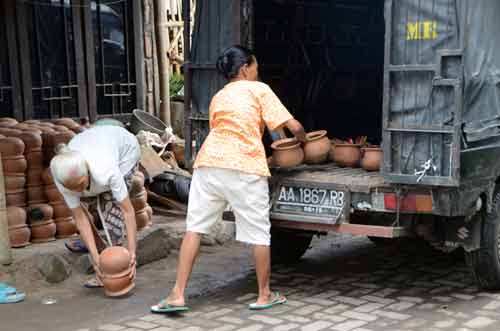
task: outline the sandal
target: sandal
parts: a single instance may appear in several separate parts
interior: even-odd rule
[[[286,297],[282,296],[279,292],[275,292],[273,297],[271,301],[269,303],[265,304],[261,304],[253,303],[248,306],[249,310],[262,310],[272,308],[273,306],[283,304],[287,302],[287,301]]]
[[[0,294],[0,304],[17,303],[23,301],[25,298],[25,294],[23,293],[17,293],[13,294]]]
[[[91,278],[85,282],[83,286],[86,288],[92,289],[97,288],[102,288],[103,286],[102,282],[100,281],[96,278]]]
[[[79,239],[75,239],[73,240],[69,240],[65,242],[65,245],[67,249],[74,253],[88,253],[88,250],[84,243],[80,240]]]
[[[160,301],[157,305],[151,306],[151,312],[156,313],[174,313],[181,312],[189,310],[189,306],[177,306],[171,305],[167,303],[167,299],[163,299],[165,300]]]

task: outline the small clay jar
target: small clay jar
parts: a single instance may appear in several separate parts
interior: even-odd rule
[[[141,171],[136,171],[138,172],[135,172],[132,178],[130,192],[130,196],[134,197],[140,193],[144,190],[144,182],[145,178]]]
[[[5,175],[4,179],[5,181],[5,187],[6,193],[18,193],[22,191],[24,191],[24,189],[26,182],[26,178],[24,175],[18,176]]]
[[[23,226],[11,229],[10,228],[8,232],[9,234],[10,244],[12,248],[19,248],[27,246],[30,244],[31,231],[29,227],[26,225]]]
[[[371,147],[367,147],[362,149],[362,153],[361,166],[364,170],[371,171],[379,171],[383,155],[383,153],[382,148],[381,148],[377,146],[373,146]]]
[[[69,218],[55,219],[56,229],[56,235],[57,239],[62,239],[70,237],[76,234],[77,232],[77,228],[75,222],[74,222],[72,217],[67,217]]]
[[[32,152],[29,152],[25,154],[29,169],[43,169],[43,163],[44,159],[42,151],[36,151]]]
[[[334,144],[330,152],[330,159],[340,166],[345,167],[357,167],[359,163],[361,156],[361,150],[360,145],[352,144]]]
[[[285,168],[293,167],[299,165],[303,162],[304,158],[304,153],[301,147],[299,142],[294,138],[286,138],[274,142],[271,146],[273,150],[273,161],[279,166]]]
[[[25,131],[25,130],[27,131],[33,128],[31,125],[23,123],[19,123],[17,124],[12,128],[19,130]]]
[[[24,173],[27,169],[27,163],[26,159],[24,155],[18,155],[14,156],[7,156],[3,157],[2,155],[2,160],[3,168],[6,173]]]
[[[61,125],[56,125],[52,128],[57,132],[64,133],[69,132],[73,133],[68,127]]]
[[[27,172],[27,186],[30,187],[35,186],[39,186],[43,185],[42,176],[43,169],[39,168],[34,168],[36,169],[29,169]]]
[[[7,218],[9,230],[11,228],[18,227],[22,225],[26,225],[27,217],[27,215],[25,209],[18,207],[12,206],[10,206],[6,208],[7,212]]]
[[[43,204],[33,204],[29,206],[28,211],[29,218],[30,224],[48,221],[53,219],[53,209],[49,204],[45,204],[41,203]]]
[[[49,202],[53,203],[56,202],[60,202],[64,199],[62,195],[57,188],[55,184],[53,184],[51,185],[45,186],[45,195]]]
[[[99,257],[100,267],[103,274],[110,276],[115,276],[123,273],[128,270],[130,262],[131,257],[129,252],[126,248],[119,246],[113,246],[105,249],[101,252]]]
[[[56,224],[51,220],[40,222],[30,225],[31,229],[31,242],[36,243],[40,243],[47,242],[55,240],[56,228]]]
[[[141,198],[134,198],[130,200],[133,206],[135,211],[137,212],[142,210],[147,207],[147,202],[145,199]]]
[[[308,164],[317,164],[325,162],[328,158],[329,153],[331,146],[330,140],[328,139],[326,130],[311,132],[307,134],[307,141],[304,145],[304,162]]]
[[[153,208],[148,204],[145,209],[147,214],[148,214],[148,219],[149,217],[150,221],[153,215]]]
[[[25,207],[26,205],[26,193],[23,189],[23,191],[16,193],[6,193],[5,195],[6,201],[6,205],[8,206]]]
[[[10,127],[15,125],[19,123],[18,122],[16,119],[7,117],[4,117],[0,118],[0,126],[3,127]]]
[[[24,123],[30,125],[37,125],[41,123],[41,121],[39,120],[27,120],[22,123]]]
[[[0,152],[3,158],[11,156],[15,156],[22,155],[24,154],[25,148],[24,142],[20,139],[16,137],[8,137],[4,138],[0,138]]]
[[[42,132],[38,130],[33,130],[29,131],[24,131],[18,138],[22,139],[25,145],[26,152],[37,151],[41,151],[42,145],[42,135],[41,137]]]
[[[42,173],[41,177],[42,181],[45,185],[50,185],[54,184],[53,178],[51,174],[50,168],[46,168]]]
[[[142,210],[135,214],[137,229],[138,230],[140,230],[148,226],[149,221],[150,219],[147,212],[145,208]]]
[[[45,194],[45,187],[42,185],[38,186],[29,186],[27,189],[27,194],[28,204],[31,205],[43,203],[47,201],[48,201]]]
[[[50,203],[53,208],[54,212],[54,218],[63,218],[72,217],[72,213],[70,208],[68,207],[64,201],[61,201],[57,202],[52,202]]]
[[[49,127],[51,128],[55,126],[55,124],[51,122],[40,122],[38,125],[40,126]]]
[[[55,125],[64,126],[70,128],[79,125],[78,123],[71,118],[59,118],[54,121]]]
[[[11,128],[0,128],[0,134],[1,134],[7,137],[18,137],[24,132],[21,130],[19,130]]]
[[[135,287],[133,270],[131,268],[121,275],[113,276],[105,275],[102,280],[104,287],[104,291],[107,296],[114,297],[122,296],[128,293]]]

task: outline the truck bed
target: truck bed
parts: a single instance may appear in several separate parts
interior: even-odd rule
[[[370,193],[373,189],[380,188],[389,187],[389,184],[379,172],[368,172],[360,168],[341,168],[333,164],[328,164],[324,165],[301,165],[290,169],[276,168],[271,169],[272,174],[271,183],[279,182],[283,180],[287,180],[314,183],[333,183],[347,186],[351,192],[360,193]]]

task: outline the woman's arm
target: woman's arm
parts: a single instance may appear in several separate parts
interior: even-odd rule
[[[286,121],[283,126],[286,126],[290,131],[296,138],[298,141],[303,142],[303,143],[307,141],[307,139],[305,131],[303,127],[300,122],[295,119],[291,119],[287,121]]]

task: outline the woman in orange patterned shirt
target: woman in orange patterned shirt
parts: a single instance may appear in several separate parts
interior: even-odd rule
[[[299,141],[303,142],[307,139],[302,125],[294,119],[268,85],[258,81],[258,64],[255,55],[249,50],[240,46],[234,46],[225,50],[217,62],[217,70],[229,81],[213,98],[210,105],[210,132],[197,156],[190,192],[187,221],[187,231],[182,243],[180,251],[176,283],[169,297],[151,308],[153,312],[170,312],[187,310],[184,293],[199,249],[201,234],[208,234],[211,226],[221,219],[224,209],[230,204],[236,218],[236,240],[252,245],[259,289],[257,301],[248,306],[253,310],[264,309],[286,302],[286,297],[276,292],[271,292],[269,284],[271,271],[270,248],[269,193],[267,178],[270,176],[262,140],[266,125],[271,131],[287,127]]]

